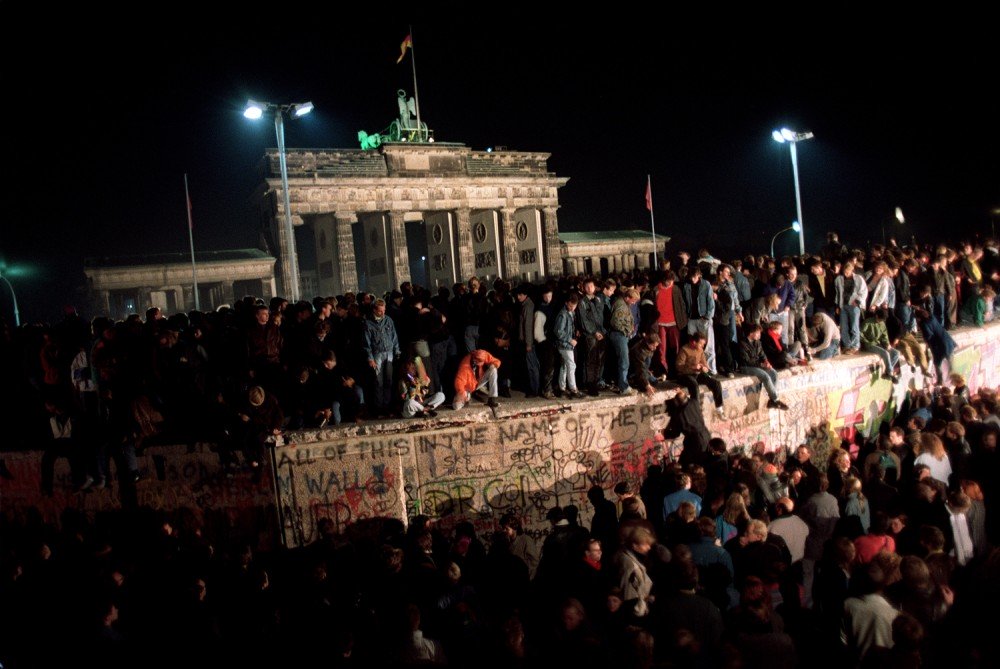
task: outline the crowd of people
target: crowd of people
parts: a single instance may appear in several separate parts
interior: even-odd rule
[[[587,276],[564,277],[541,285],[482,282],[477,278],[435,292],[406,283],[382,298],[368,293],[321,297],[292,304],[277,296],[267,304],[251,297],[213,312],[165,315],[155,307],[117,323],[103,316],[87,322],[70,307],[63,322],[6,330],[6,356],[16,376],[13,398],[21,415],[33,417],[19,427],[23,444],[49,443],[50,457],[70,457],[76,486],[106,485],[112,457],[123,482],[139,477],[134,453],[152,438],[217,442],[224,463],[260,468],[264,450],[286,430],[325,427],[383,417],[428,418],[446,404],[456,411],[475,401],[494,407],[515,388],[529,400],[648,393],[667,381],[685,386],[696,402],[704,385],[722,416],[721,379],[741,374],[756,377],[774,410],[787,408],[778,393],[778,370],[863,350],[878,355],[880,373],[896,382],[902,363],[940,384],[955,343],[948,331],[959,325],[980,326],[993,319],[1000,264],[995,242],[931,248],[872,247],[869,251],[848,250],[832,232],[820,255],[780,259],[750,256],[724,264],[703,249],[693,258],[682,252],[653,271],[637,271],[603,279]]]
[[[261,469],[264,450],[286,431],[387,417],[428,418],[448,402],[457,412],[474,400],[493,407],[513,389],[540,400],[581,395],[652,393],[659,383],[674,382],[683,387],[670,402],[671,431],[689,425],[705,448],[686,448],[679,461],[652,465],[641,485],[616,482],[613,502],[599,486],[588,493],[593,519],[581,524],[576,506],[552,507],[544,540],[525,530],[518,515],[497,518],[488,537],[462,522],[446,535],[431,518],[375,519],[340,532],[323,522],[319,540],[303,549],[259,555],[252,546],[207,536],[189,511],[165,515],[138,509],[93,519],[68,511],[57,528],[36,517],[4,515],[0,663],[15,668],[96,651],[106,664],[134,663],[136,651],[190,662],[315,660],[339,666],[384,666],[388,664],[650,666],[996,666],[997,656],[984,612],[999,593],[996,506],[997,393],[985,387],[972,394],[960,376],[946,374],[956,325],[980,326],[992,319],[1000,264],[995,242],[927,249],[874,246],[866,252],[846,249],[832,234],[820,255],[780,259],[749,257],[724,264],[702,249],[694,259],[682,253],[659,268],[602,279],[568,276],[540,286],[470,281],[436,293],[405,284],[384,298],[362,293],[294,303],[248,299],[217,312],[164,315],[155,308],[119,323],[98,317],[89,323],[69,309],[63,323],[5,330],[5,357],[17,371],[12,383],[29,427],[25,444],[45,444],[41,485],[51,494],[53,460],[68,457],[80,493],[109,484],[112,459],[125,502],[140,478],[135,453],[156,439],[213,441],[225,466]],[[776,371],[862,350],[878,354],[881,374],[896,381],[900,363],[922,369],[931,386],[910,399],[871,441],[828,445],[826,462],[813,463],[815,445],[776,444],[750,449],[711,438],[699,414],[702,385],[721,408],[721,378],[747,373],[759,381],[773,411],[785,408]]]

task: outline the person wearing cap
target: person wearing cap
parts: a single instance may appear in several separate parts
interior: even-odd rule
[[[521,283],[514,293],[519,306],[518,323],[516,333],[516,341],[519,353],[523,354],[526,385],[524,390],[526,397],[537,397],[539,393],[540,379],[539,363],[534,346],[534,330],[535,310],[534,303],[530,296],[532,289],[531,284]]]
[[[498,391],[498,369],[502,362],[483,349],[476,349],[463,358],[459,364],[455,379],[455,395],[453,407],[456,411],[462,408],[471,400],[472,393],[486,391],[488,407],[495,408],[499,406],[497,401]]]

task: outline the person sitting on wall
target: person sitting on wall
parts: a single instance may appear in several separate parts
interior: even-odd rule
[[[704,349],[706,338],[702,333],[696,332],[690,335],[688,343],[683,346],[678,354],[677,359],[678,382],[687,388],[695,402],[699,404],[699,385],[704,384],[708,386],[712,393],[718,418],[724,418],[722,391],[721,383],[708,373],[709,368],[706,359]]]
[[[629,350],[629,365],[630,385],[643,392],[648,396],[652,396],[655,391],[655,384],[659,379],[653,375],[650,369],[650,363],[660,344],[659,336],[654,333],[649,333],[636,341]]]
[[[402,372],[402,378],[399,383],[400,395],[402,402],[402,414],[404,418],[418,417],[418,418],[437,416],[435,409],[444,402],[444,395],[441,391],[431,392],[430,379],[425,370],[421,358],[417,356],[405,363]]]
[[[487,405],[492,408],[498,407],[498,372],[501,362],[486,351],[479,348],[464,357],[459,364],[455,379],[455,388],[456,392],[453,406],[456,411],[462,408],[471,400],[473,394],[485,391]]]

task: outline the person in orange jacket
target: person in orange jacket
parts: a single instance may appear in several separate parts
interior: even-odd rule
[[[462,409],[470,400],[473,392],[485,391],[487,398],[487,405],[494,408],[500,405],[497,401],[498,391],[498,369],[502,362],[483,349],[476,349],[462,359],[458,367],[455,379],[455,396],[453,406],[455,410]]]

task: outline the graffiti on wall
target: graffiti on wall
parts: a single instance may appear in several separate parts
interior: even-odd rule
[[[545,513],[553,506],[578,505],[584,518],[590,514],[586,493],[594,484],[608,489],[624,479],[639,485],[649,465],[662,461],[666,445],[661,433],[666,424],[664,399],[621,406],[613,401],[593,403],[586,412],[549,413],[404,434],[346,439],[303,445],[288,444],[277,451],[277,480],[289,543],[300,544],[313,539],[319,519],[330,518],[339,529],[352,522],[382,514],[403,518],[423,514],[439,518],[445,528],[458,521],[470,521],[482,533],[494,529],[499,518],[508,512],[520,516],[531,531],[539,536],[546,531]]]

